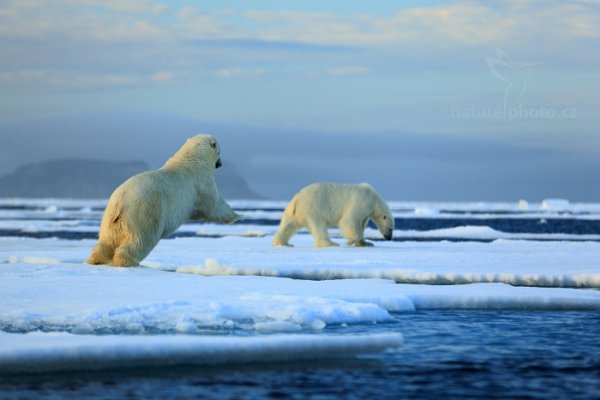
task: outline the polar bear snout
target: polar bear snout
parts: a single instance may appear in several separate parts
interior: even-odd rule
[[[215,168],[219,168],[223,165],[222,164],[220,157],[219,157],[216,162],[215,167]]]
[[[385,239],[389,241],[392,240],[393,236],[393,231],[389,230],[391,231],[388,231],[383,235]]]

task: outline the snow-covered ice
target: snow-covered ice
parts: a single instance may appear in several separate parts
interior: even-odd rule
[[[565,199],[546,199],[542,201],[541,207],[543,210],[562,211],[567,211],[571,209],[571,205],[569,201]]]
[[[504,283],[523,286],[600,288],[600,242],[497,240],[490,243],[466,242],[378,242],[374,248],[313,248],[310,235],[298,235],[293,238],[294,248],[276,248],[271,245],[271,236],[260,237],[182,238],[161,241],[143,263],[152,268],[208,275],[258,275],[317,280],[352,278],[381,278],[403,283],[445,284],[484,283]],[[50,239],[0,238],[0,263],[35,264],[42,259],[46,263],[82,263],[95,243],[91,240],[73,241]]]
[[[82,265],[34,265],[14,264],[0,266],[0,278],[5,285],[0,306],[0,329],[11,332],[50,331],[56,330],[83,333],[159,333],[176,332],[187,333],[257,329],[263,332],[272,329],[280,332],[285,325],[287,331],[296,331],[301,329],[320,330],[329,324],[385,322],[390,318],[388,311],[414,310],[412,303],[389,281],[378,280],[309,282],[298,280],[261,277],[208,277],[174,273],[148,268],[123,269]]]
[[[421,239],[439,239],[488,240],[504,239],[513,240],[532,240],[575,241],[600,241],[600,235],[592,234],[575,234],[553,233],[510,233],[504,232],[485,226],[459,226],[459,227],[436,229],[422,231],[412,230],[394,230],[394,238]],[[378,238],[377,231],[373,229],[367,229],[364,234],[368,238]]]
[[[7,332],[62,331],[86,334],[149,333],[220,333],[232,331],[293,332],[302,330],[319,331],[330,325],[383,323],[391,319],[390,312],[406,312],[429,309],[562,309],[567,310],[600,309],[600,291],[571,289],[514,287],[505,284],[435,285],[396,284],[391,280],[371,279],[311,281],[285,278],[250,276],[205,276],[171,272],[150,268],[116,268],[69,264],[7,264],[0,266],[0,279],[3,283],[0,307],[0,329]]]
[[[328,328],[335,326],[338,334],[351,325],[387,324],[396,314],[427,310],[600,310],[600,234],[506,233],[484,226],[461,226],[423,231],[396,230],[400,242],[377,242],[374,248],[313,248],[311,235],[301,233],[293,238],[294,248],[277,248],[270,245],[284,202],[232,202],[250,217],[248,221],[229,226],[206,224],[185,224],[179,231],[193,236],[161,241],[139,268],[115,268],[82,264],[96,241],[18,237],[20,232],[96,233],[105,201],[49,200],[0,200],[0,229],[12,232],[0,239],[0,373],[21,366],[22,371],[69,369],[109,366],[157,365],[175,363],[205,364],[298,359],[322,354],[337,355],[378,351],[401,344],[399,335],[367,335],[358,337],[331,334]],[[548,201],[521,209],[518,203],[391,203],[396,218],[442,218],[459,215],[461,219],[473,220],[501,213],[502,218],[569,218],[593,223],[600,218],[600,205]],[[377,231],[366,229],[366,237],[379,238]],[[337,230],[331,230],[333,239],[344,244]],[[489,241],[448,242],[451,238]],[[238,356],[241,349],[248,349],[248,357]]]
[[[577,287],[600,288],[600,242],[550,242],[498,240],[491,243],[463,242],[459,243],[441,242],[426,243],[408,242],[378,242],[374,248],[312,248],[312,237],[306,235],[298,235],[291,241],[297,246],[293,248],[271,248],[269,237],[248,239],[230,237],[219,239],[211,246],[203,251],[203,258],[216,260],[218,265],[209,266],[203,259],[199,263],[197,252],[189,253],[185,250],[179,252],[177,260],[161,255],[173,253],[175,247],[184,248],[188,246],[179,244],[191,239],[181,239],[161,243],[156,250],[147,260],[148,264],[156,267],[209,275],[218,274],[258,275],[288,277],[304,279],[383,278],[402,283],[441,284],[455,284],[493,282],[524,286],[557,287]],[[237,254],[227,251],[222,248],[238,248]]]

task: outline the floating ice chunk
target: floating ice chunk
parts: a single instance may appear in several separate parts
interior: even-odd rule
[[[298,324],[286,321],[271,321],[269,322],[255,323],[255,330],[260,333],[272,333],[293,332],[297,332],[302,330],[302,326]]]
[[[571,209],[571,205],[569,201],[570,200],[562,199],[546,199],[542,201],[541,209],[551,211],[568,211]]]
[[[228,236],[251,237],[263,237],[267,235],[266,231],[260,230],[256,230],[240,229],[236,227],[238,229],[232,229],[229,227],[217,226],[216,228],[210,229],[205,229],[197,230],[196,233],[197,236],[221,236],[219,235]]]
[[[47,213],[55,213],[59,210],[58,206],[54,205],[50,205],[46,207],[44,211]]]
[[[463,238],[486,239],[494,239],[506,237],[507,235],[503,232],[494,229],[488,226],[457,226],[459,227],[437,229],[426,231],[398,231],[393,233],[397,237],[407,236],[414,237],[447,238]]]
[[[63,220],[59,221],[54,221],[49,223],[50,228],[72,228],[77,227],[80,225],[81,221],[77,220]]]
[[[173,269],[162,265],[162,263],[153,261],[150,261],[144,260],[143,265],[142,263],[143,266],[158,269],[162,269],[166,271],[169,270],[175,270]]]
[[[452,309],[521,310],[575,310],[600,309],[600,293],[591,290],[519,287],[515,287],[505,284],[469,284],[465,285],[438,286],[420,285],[400,285],[401,289],[414,303],[417,310]]]
[[[46,333],[12,334],[0,332],[0,374],[33,373],[143,367],[151,367],[181,365],[214,365],[295,361],[313,359],[346,358],[364,354],[379,352],[400,347],[403,341],[402,335],[396,333],[368,335],[271,335],[254,337],[167,335],[145,336],[101,336],[75,335],[64,333]]]
[[[422,206],[420,207],[416,207],[414,210],[414,214],[420,216],[436,216],[440,213],[438,209],[430,207],[426,207]]]
[[[600,242],[600,235],[596,234],[541,233],[510,233],[497,230],[487,226],[471,225],[447,228],[428,230],[394,230],[394,238],[399,239],[411,239],[420,238],[445,240],[446,239],[457,239],[483,241],[492,241],[498,239],[539,241],[593,241]],[[367,228],[364,235],[368,239],[378,239],[382,236],[376,229]],[[539,219],[538,224],[547,224],[547,219]]]
[[[527,200],[522,199],[518,201],[518,209],[522,211],[527,211],[529,208],[529,204]]]
[[[62,261],[56,258],[45,257],[27,256],[9,256],[7,262],[10,264],[19,264],[42,265],[47,265],[58,264]]]

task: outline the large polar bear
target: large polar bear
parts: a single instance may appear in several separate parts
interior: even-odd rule
[[[221,166],[220,148],[215,138],[209,135],[198,135],[189,139],[160,169],[146,172],[131,177],[115,190],[110,198],[101,223],[98,242],[87,260],[88,264],[109,264],[115,266],[134,266],[147,256],[160,239],[172,234],[181,224],[190,219],[230,223],[237,221],[241,217],[232,210],[219,194],[214,178],[214,170]]]
[[[350,246],[372,246],[372,243],[365,241],[363,233],[369,219],[373,220],[386,240],[391,240],[394,227],[394,220],[387,204],[370,185],[365,183],[357,184],[315,183],[305,187],[296,194],[285,209],[279,228],[273,240],[274,246],[290,246],[289,239],[301,228],[306,227],[311,233],[315,240],[315,247],[338,246],[329,239],[327,228],[338,226]]]

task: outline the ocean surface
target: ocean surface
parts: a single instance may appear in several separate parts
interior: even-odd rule
[[[400,350],[359,358],[311,362],[245,365],[204,368],[182,366],[178,367],[56,374],[0,376],[0,397],[15,399],[52,398],[106,399],[127,398],[198,398],[239,399],[246,398],[297,399],[312,398],[316,399],[471,398],[504,399],[598,399],[600,390],[600,312],[429,311],[395,315],[392,323],[344,328],[344,332],[368,333],[398,331],[405,335],[405,344]],[[334,332],[340,328],[332,327],[325,332]]]
[[[393,321],[375,324],[330,325],[318,333],[369,333],[402,332],[405,344],[398,350],[355,358],[268,364],[232,365],[216,367],[181,366],[164,368],[120,369],[93,372],[85,371],[62,373],[0,375],[0,399],[115,399],[119,398],[320,399],[476,398],[481,399],[600,399],[600,311],[454,310],[430,310],[393,314]],[[560,210],[539,209],[524,211],[514,208],[480,204],[476,207],[458,207],[454,209],[428,208],[425,215],[411,215],[412,209],[396,208],[396,230],[428,231],[465,226],[483,226],[507,233],[600,235],[600,215],[595,208]],[[81,206],[76,202],[55,206],[50,203],[20,202],[16,200],[0,203],[0,237],[54,238],[72,240],[95,238],[102,211],[96,203]],[[251,226],[275,226],[284,205],[267,203],[252,207],[239,203],[236,209],[257,214],[242,222]],[[458,241],[490,241],[485,237],[442,237],[438,236],[413,238],[405,237],[397,240]],[[181,230],[172,237],[195,236],[196,232]],[[33,228],[14,227],[20,222],[33,223]],[[554,240],[543,236],[537,240]],[[231,331],[231,335],[248,334]]]

